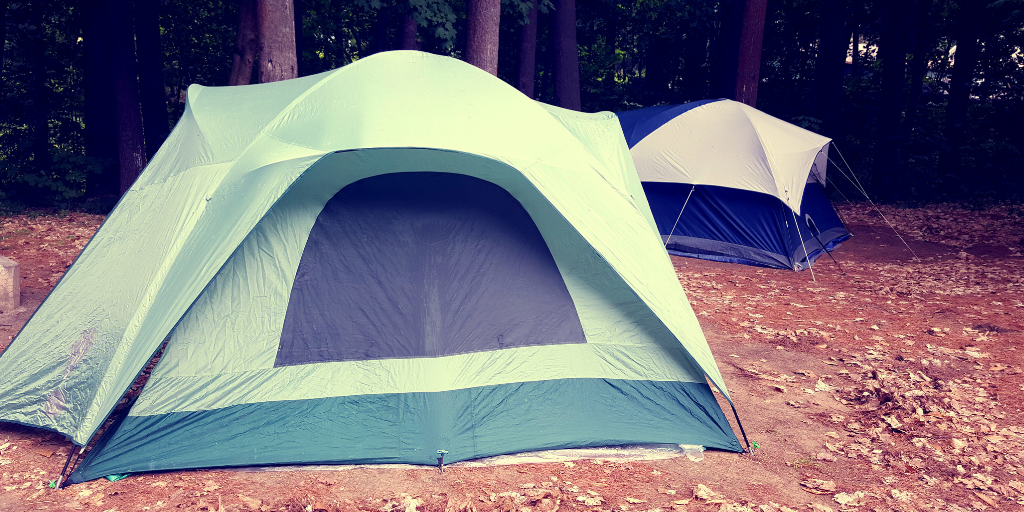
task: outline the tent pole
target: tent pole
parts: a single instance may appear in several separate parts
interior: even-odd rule
[[[742,424],[738,415],[738,413],[734,405],[731,400],[727,400],[729,403],[733,412],[745,443],[747,445],[747,449],[748,453],[753,454],[753,451]]]
[[[816,282],[816,278],[813,270],[813,266],[811,261],[803,239],[799,232],[799,227],[797,219],[795,214],[795,210],[790,209],[794,219],[794,228],[796,229],[798,237],[801,241],[801,245],[805,253],[805,258],[808,263],[808,268],[810,269],[813,281]]]
[[[56,483],[56,488],[61,489],[65,488],[68,485],[65,477],[65,473],[71,464],[72,456],[75,455],[74,443],[72,449],[69,453],[68,457]],[[75,464],[77,465],[79,459],[86,447],[82,445],[75,458]]]
[[[666,240],[664,245],[666,249],[677,226],[682,214],[685,209],[687,205],[691,195],[695,188],[695,184],[693,184],[689,193],[686,199],[674,224],[673,225],[669,235]]]

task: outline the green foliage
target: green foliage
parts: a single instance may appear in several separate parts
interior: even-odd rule
[[[900,200],[920,202],[951,199],[975,202],[1024,199],[1024,175],[1017,170],[1024,146],[1024,51],[1024,0],[988,0],[985,12],[979,56],[959,165],[954,175],[938,175],[939,154],[946,149],[945,112],[957,25],[964,0],[920,0],[920,22],[908,27],[909,45],[897,178],[892,181]],[[78,204],[102,210],[110,200],[96,201],[88,178],[118,165],[84,156],[84,58],[81,37],[83,0],[26,1],[11,0],[5,18],[7,34],[0,85],[0,209]],[[576,2],[582,103],[584,111],[621,110],[716,97],[720,89],[715,78],[725,63],[721,57],[723,0],[592,0]],[[417,21],[423,50],[458,57],[464,54],[467,0],[303,0],[299,68],[303,76],[340,67],[373,53],[379,34],[386,36],[385,48],[394,48],[399,40],[401,19],[407,12]],[[758,99],[759,109],[813,131],[827,129],[809,105],[816,92],[815,67],[825,0],[772,0],[765,25]],[[176,122],[184,107],[186,89],[190,84],[225,85],[230,74],[238,20],[236,0],[160,0],[164,74],[171,123]],[[863,182],[873,165],[880,71],[875,51],[880,44],[886,0],[848,1],[848,33],[858,33],[868,51],[847,67],[842,104],[835,105],[842,123],[832,136]],[[503,0],[498,76],[507,82],[518,84],[519,30],[528,18],[528,0]],[[536,99],[554,102],[552,18],[553,0],[541,0],[537,28]],[[923,61],[926,74],[915,84],[911,70]],[[852,187],[838,183],[852,197]]]

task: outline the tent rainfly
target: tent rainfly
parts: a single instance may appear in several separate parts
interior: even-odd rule
[[[663,242],[670,254],[711,260],[797,270],[808,268],[818,256],[830,251],[851,236],[825,194],[827,153],[830,139],[778,119],[737,101],[723,100],[698,101],[680,105],[659,106],[617,113],[618,117]]]
[[[282,82],[236,87],[189,87],[186,111],[170,137],[0,360],[0,419],[65,433],[79,447],[89,443],[166,338],[166,349],[136,401],[107,429],[70,476],[73,483],[115,474],[188,468],[317,463],[399,463],[432,464],[531,450],[645,443],[679,443],[742,451],[710,387],[729,394],[693,312],[655,232],[644,195],[614,114],[580,114],[533,102],[496,78],[459,60],[416,52],[377,53],[339,70]]]

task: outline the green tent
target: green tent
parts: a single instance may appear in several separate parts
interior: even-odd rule
[[[170,137],[0,360],[0,420],[53,429],[84,447],[106,421],[128,388],[167,339],[165,351],[137,400],[102,436],[70,478],[79,482],[110,474],[186,468],[306,463],[434,463],[441,452],[447,462],[539,449],[649,443],[681,443],[738,451],[742,450],[707,382],[727,394],[721,375],[658,236],[617,120],[611,113],[581,114],[533,102],[496,78],[458,60],[415,52],[390,52],[370,57],[338,70],[283,82],[237,87],[189,87],[186,111]]]

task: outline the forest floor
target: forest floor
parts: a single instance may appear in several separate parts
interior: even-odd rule
[[[839,207],[856,235],[834,252],[842,271],[828,258],[819,259],[813,274],[673,258],[679,277],[700,320],[750,440],[761,446],[751,455],[708,450],[698,463],[684,456],[654,461],[588,460],[483,467],[413,468],[312,468],[278,471],[204,470],[141,474],[114,482],[103,479],[56,490],[46,484],[58,474],[72,446],[60,434],[9,424],[0,424],[0,510],[90,510],[99,512],[148,510],[457,512],[591,510],[630,512],[840,510],[1015,510],[1024,506],[1024,214],[1018,206],[975,211],[945,204],[915,209],[881,208],[882,215],[863,204]],[[0,349],[9,343],[102,221],[100,216],[73,215],[0,218],[0,254],[21,262],[24,307],[0,312]],[[884,220],[893,223],[917,255],[916,259]]]

